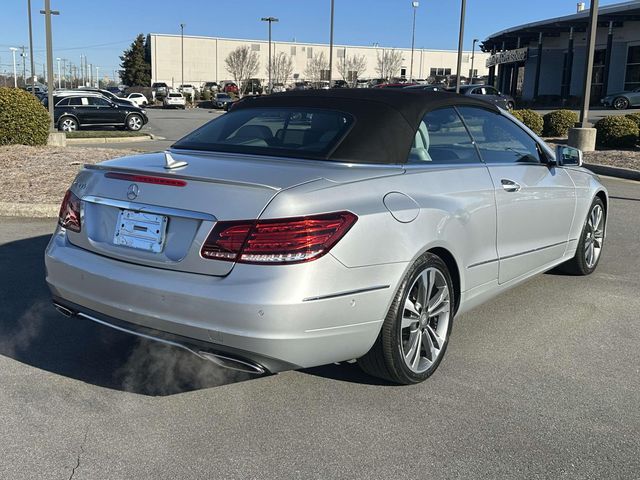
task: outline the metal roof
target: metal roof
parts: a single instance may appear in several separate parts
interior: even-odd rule
[[[481,48],[486,52],[491,50],[495,46],[499,51],[504,40],[506,49],[516,48],[518,36],[522,45],[524,46],[531,41],[537,41],[539,33],[557,36],[573,27],[576,32],[585,31],[588,25],[589,15],[589,8],[578,13],[525,24],[500,31],[489,36],[482,43]],[[599,7],[598,22],[599,26],[606,27],[611,20],[615,26],[621,26],[624,21],[640,21],[640,0],[635,0],[607,6]]]

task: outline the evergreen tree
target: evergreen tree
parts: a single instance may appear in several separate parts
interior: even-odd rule
[[[148,45],[145,45],[145,35],[139,34],[131,45],[123,54],[120,58],[122,62],[120,74],[123,83],[128,86],[149,86],[151,79],[151,65],[148,56]],[[147,37],[146,43],[149,44],[149,37]]]

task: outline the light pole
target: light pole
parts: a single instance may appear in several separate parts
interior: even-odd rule
[[[184,30],[185,24],[181,22],[180,26],[181,30],[181,86],[184,86]]]
[[[31,0],[28,0],[28,15],[29,31],[30,53],[30,67],[32,90],[32,92],[35,96],[35,89],[36,77],[34,61],[33,44],[32,26],[31,7]]]
[[[330,19],[330,40],[329,63],[329,79],[328,77],[329,84],[329,88],[331,88],[332,75],[333,57],[333,49],[334,15],[334,0],[331,0]],[[345,61],[346,59],[346,52],[345,54]]]
[[[272,91],[272,55],[271,51],[272,33],[272,22],[279,22],[278,18],[272,17],[262,17],[260,21],[268,22],[269,26],[268,27],[268,46],[269,50],[268,61],[268,81],[269,95]]]
[[[588,120],[593,66],[594,55],[598,18],[599,0],[591,0],[590,5],[589,23],[587,41],[587,60],[585,64],[584,78],[583,101],[580,116],[580,127],[585,128],[589,128],[591,125]]]
[[[473,83],[474,73],[474,64],[475,50],[475,46],[478,41],[478,39],[473,39],[472,49],[471,64],[470,72],[469,77],[469,83]]]
[[[61,58],[56,58],[58,71],[58,88],[61,89]]]
[[[14,88],[17,88],[17,80],[16,61],[16,52],[18,49],[14,47],[10,47],[11,52],[12,50],[13,58],[13,64],[14,84]]]
[[[54,131],[54,116],[53,93],[54,87],[53,72],[53,56],[52,43],[51,20],[51,15],[59,15],[59,11],[52,11],[50,7],[50,0],[45,0],[45,9],[40,11],[40,13],[45,15],[46,43],[47,73],[47,90],[48,106],[50,118],[50,130]]]
[[[82,80],[82,86],[84,86],[84,68],[83,59],[84,55],[82,54],[80,54],[80,76]]]
[[[460,92],[461,71],[463,43],[464,33],[465,13],[466,9],[466,0],[461,0],[461,8],[460,21],[459,34],[458,55],[457,62],[456,85],[456,93]]]
[[[413,13],[412,41],[411,46],[411,54],[410,69],[409,82],[412,82],[413,76],[414,53],[415,37],[416,12],[419,5],[419,1],[412,1]]]
[[[100,88],[100,84],[99,71],[100,67],[98,66],[96,66],[96,80],[97,88]]]

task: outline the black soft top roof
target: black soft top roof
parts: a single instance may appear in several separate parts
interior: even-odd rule
[[[397,164],[406,162],[416,132],[422,119],[427,112],[435,109],[449,106],[464,105],[477,106],[498,112],[497,107],[483,101],[454,93],[398,89],[333,89],[321,90],[293,91],[257,97],[245,97],[234,105],[233,111],[248,108],[273,107],[318,108],[340,111],[351,115],[355,120],[353,126],[333,151],[328,154],[327,160],[362,163]]]

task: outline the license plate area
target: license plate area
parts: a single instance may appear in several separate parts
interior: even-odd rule
[[[122,209],[119,213],[113,240],[113,244],[155,253],[161,252],[164,247],[166,231],[168,220],[166,216],[134,211],[130,210]]]

